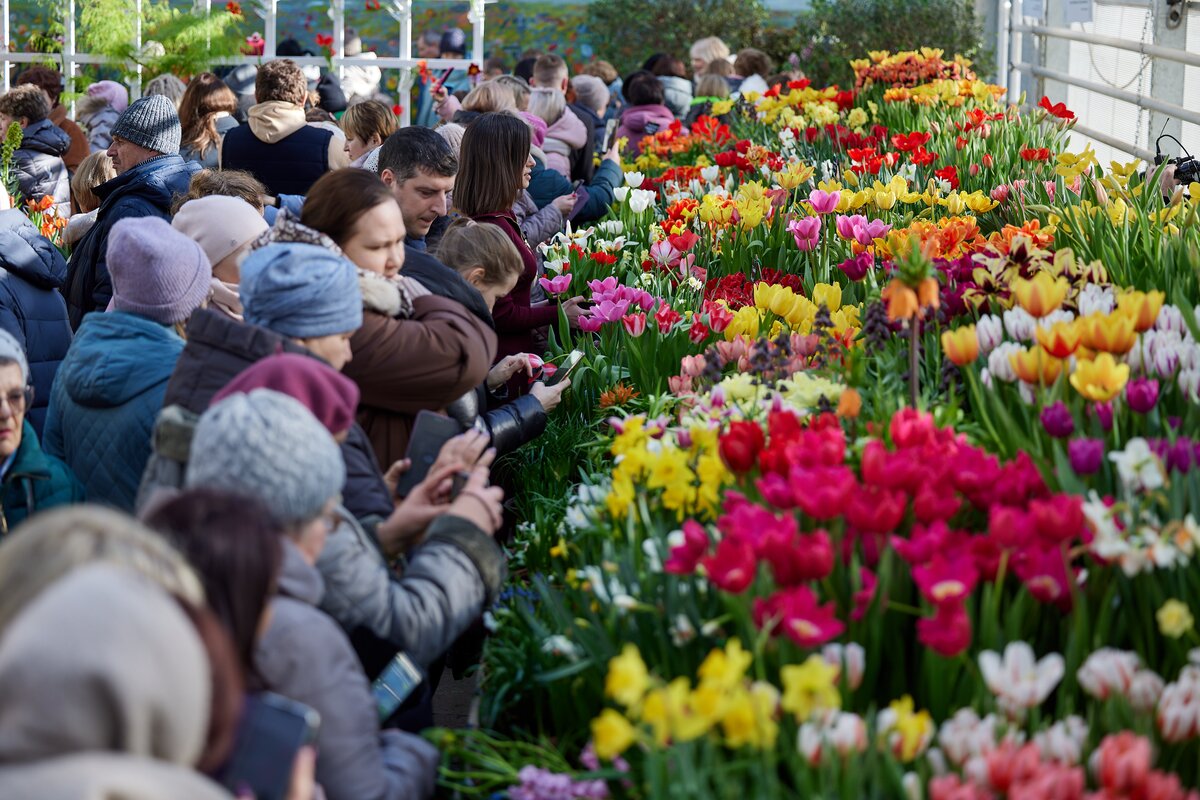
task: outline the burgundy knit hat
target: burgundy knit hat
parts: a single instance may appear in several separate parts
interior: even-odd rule
[[[337,436],[347,431],[353,423],[360,396],[358,386],[351,380],[316,358],[292,353],[280,353],[260,360],[243,371],[213,397],[209,405],[215,405],[228,396],[263,388],[287,395],[300,402],[324,425],[331,435]]]

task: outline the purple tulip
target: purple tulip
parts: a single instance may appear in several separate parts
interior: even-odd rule
[[[1098,472],[1103,464],[1104,454],[1104,445],[1102,440],[1098,439],[1081,438],[1073,440],[1068,443],[1068,454],[1072,469],[1078,475],[1089,475]]]
[[[892,226],[879,219],[853,226],[853,233],[855,241],[864,246],[871,246],[875,240],[884,236],[891,230]]]
[[[594,333],[599,331],[605,321],[593,316],[582,316],[577,320],[577,324],[580,330],[584,332]]]
[[[1100,423],[1102,429],[1106,432],[1112,430],[1113,420],[1113,409],[1111,401],[1102,403],[1094,403],[1088,408],[1088,413],[1094,416]]]
[[[819,241],[822,225],[821,218],[814,216],[794,220],[788,223],[787,230],[793,235],[797,248],[803,251],[809,251],[814,249]]]
[[[1175,470],[1183,474],[1188,473],[1193,465],[1195,457],[1195,447],[1189,439],[1181,438],[1167,448],[1163,461],[1168,471]]]
[[[1062,402],[1058,401],[1042,410],[1040,417],[1042,424],[1049,435],[1055,438],[1068,438],[1075,432],[1075,425],[1073,417],[1069,409]]]
[[[874,265],[874,256],[868,252],[863,252],[857,256],[848,259],[840,263],[838,267],[851,281],[861,281]]]
[[[1126,401],[1130,408],[1134,411],[1141,414],[1149,413],[1154,407],[1158,398],[1159,390],[1159,381],[1152,379],[1140,378],[1128,381],[1125,389]]]

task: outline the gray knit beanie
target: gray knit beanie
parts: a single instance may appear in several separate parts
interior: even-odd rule
[[[106,256],[113,287],[113,309],[140,315],[163,325],[171,325],[185,321],[205,302],[211,289],[211,265],[207,256],[198,243],[176,230],[167,221],[154,217],[135,217],[119,220],[113,225],[109,236]]]
[[[0,361],[9,361],[14,362],[19,366],[24,381],[28,383],[30,379],[29,368],[25,351],[13,335],[4,329],[0,329]]]
[[[246,394],[234,394],[211,406],[200,418],[195,429],[186,476],[186,486],[222,489],[249,496],[263,502],[277,523],[285,527],[305,523],[319,516],[328,501],[338,495],[345,483],[345,470],[340,449],[325,427],[300,402],[289,396],[266,389],[258,389]]]
[[[181,138],[181,125],[175,105],[167,97],[160,95],[152,95],[135,100],[120,116],[111,130],[112,137],[119,137],[143,148],[164,154],[178,154]]]

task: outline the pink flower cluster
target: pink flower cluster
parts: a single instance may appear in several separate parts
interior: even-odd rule
[[[589,314],[579,319],[579,329],[589,332],[597,332],[606,323],[620,322],[632,308],[640,308],[644,312],[652,311],[658,302],[658,298],[643,290],[623,285],[613,275],[601,281],[597,280],[589,281],[588,286],[593,294],[592,298],[594,305]]]
[[[841,238],[856,242],[864,247],[870,247],[875,240],[884,237],[892,229],[892,225],[885,222],[881,219],[868,220],[864,215],[839,215],[836,220],[836,229]]]

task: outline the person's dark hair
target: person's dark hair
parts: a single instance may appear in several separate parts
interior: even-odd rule
[[[255,94],[256,102],[261,103],[271,101],[287,101],[303,107],[308,95],[307,81],[301,69],[295,62],[285,58],[269,61],[260,66],[256,75],[255,86]]]
[[[64,85],[61,73],[54,69],[41,65],[33,65],[19,74],[14,81],[14,85],[32,84],[42,89],[49,95],[52,105],[58,104]]]
[[[485,75],[495,71],[502,73],[508,72],[508,63],[501,57],[491,57],[485,60],[483,67],[483,71]]]
[[[205,745],[194,767],[201,774],[214,775],[227,762],[235,743],[245,695],[248,674],[241,663],[233,641],[224,623],[213,610],[202,606],[194,606],[176,597],[176,602],[191,622],[206,652],[211,678],[209,722]]]
[[[736,74],[744,78],[756,74],[765,78],[773,68],[773,63],[768,55],[762,51],[754,48],[745,48],[738,53],[733,66]]]
[[[686,79],[688,77],[686,67],[681,60],[669,55],[663,55],[649,69],[656,76],[672,76]]]
[[[465,216],[472,217],[483,214],[510,210],[522,191],[522,176],[530,153],[531,135],[529,126],[523,119],[511,114],[498,112],[484,114],[467,126],[460,148],[460,166],[453,193],[454,206]]]
[[[306,109],[305,116],[307,122],[330,123],[337,124],[336,118],[327,110],[314,105]]]
[[[16,86],[0,97],[0,112],[9,115],[15,119],[26,118],[29,125],[38,122],[46,118],[50,112],[50,102],[46,95],[38,86],[31,84]]]
[[[523,79],[528,82],[532,79],[534,72],[534,68],[538,58],[537,56],[523,58],[519,61],[514,69],[513,74]]]
[[[294,38],[288,38],[279,43],[276,49],[276,56],[294,56],[299,57],[312,56],[314,52],[305,48]]]
[[[187,490],[155,508],[144,522],[162,534],[191,564],[201,579],[209,607],[229,633],[244,672],[249,676],[254,676],[254,650],[263,614],[277,584],[282,558],[278,529],[264,507],[256,500],[213,489],[198,488]]]
[[[237,98],[221,79],[208,71],[191,78],[180,101],[179,114],[182,131],[182,143],[195,149],[201,157],[220,144],[220,135],[216,128],[216,119],[221,112],[232,115],[237,109]]]
[[[663,105],[665,97],[662,85],[652,73],[644,70],[640,70],[631,74],[624,79],[622,91],[630,106],[655,105]]]
[[[339,246],[349,239],[355,226],[363,214],[384,203],[396,201],[389,188],[373,173],[366,170],[348,168],[328,172],[316,181],[309,190],[300,217],[301,224],[327,235]]]
[[[380,150],[378,161],[378,171],[381,175],[385,169],[391,171],[396,181],[402,183],[416,176],[418,171],[444,177],[452,177],[459,171],[460,165],[448,143],[432,129],[418,126],[410,126],[396,131],[385,140]]]
[[[670,56],[668,54],[661,52],[656,52],[648,57],[643,64],[641,68],[643,70],[652,72],[659,62],[661,60]],[[663,73],[654,72],[655,76]]]
[[[183,204],[193,199],[213,195],[237,197],[244,200],[262,214],[264,206],[264,198],[268,193],[266,187],[249,172],[240,170],[202,169],[192,176],[186,194],[177,196],[171,210],[174,215]]]

